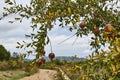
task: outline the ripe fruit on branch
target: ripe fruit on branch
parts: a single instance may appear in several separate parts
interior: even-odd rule
[[[94,34],[96,35],[100,32],[99,29],[100,28],[95,28],[93,31]]]
[[[44,56],[46,52],[44,51],[42,53]]]
[[[41,65],[42,63],[41,59],[40,61],[39,59],[37,62],[38,65]]]
[[[85,26],[85,23],[83,22],[82,21],[79,25],[79,26],[82,30]]]
[[[55,54],[54,53],[50,53],[49,56],[49,57],[52,61],[55,56]]]
[[[41,59],[42,64],[43,63],[47,62],[46,61],[46,60],[43,56]]]
[[[106,32],[110,32],[114,30],[114,27],[110,24],[106,24],[106,26],[104,30]]]

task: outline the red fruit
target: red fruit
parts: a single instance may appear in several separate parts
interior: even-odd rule
[[[79,26],[79,27],[83,29],[85,26],[84,22],[81,22]]]
[[[46,59],[42,57],[41,60],[42,63],[45,63],[46,61]]]
[[[42,61],[40,60],[38,60],[37,64],[40,65],[42,64]]]
[[[44,56],[46,52],[44,51],[42,53]]]
[[[52,60],[55,56],[55,54],[54,53],[50,53],[49,56],[50,59]]]
[[[96,35],[100,32],[99,29],[100,28],[95,28],[93,31],[94,34]]]

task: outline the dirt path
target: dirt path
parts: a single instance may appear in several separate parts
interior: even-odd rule
[[[19,80],[56,80],[56,77],[55,77],[57,73],[57,71],[53,70],[44,69],[40,69],[39,72],[33,75],[26,77],[25,77]]]

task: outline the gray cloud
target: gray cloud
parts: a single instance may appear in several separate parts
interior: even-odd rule
[[[68,40],[63,43],[59,44],[58,43],[64,40],[70,36],[65,35],[61,35],[57,36],[50,35],[51,43],[52,41],[53,52],[57,53],[56,54],[56,55],[63,56],[71,56],[76,55],[80,57],[84,57],[91,53],[90,46],[89,45],[90,37],[88,37],[78,38],[78,39],[73,46],[73,43],[75,39],[75,37],[72,38]],[[50,45],[46,46],[46,52],[47,50],[49,54],[50,50],[50,46],[48,46]]]

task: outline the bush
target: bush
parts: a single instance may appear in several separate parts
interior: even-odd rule
[[[53,62],[57,65],[62,65],[62,61],[61,63],[59,59],[55,59]]]
[[[1,62],[0,60],[0,70],[9,70],[11,68],[11,64],[10,66],[9,64],[7,61],[3,61]]]
[[[39,69],[36,65],[32,65],[29,63],[25,63],[23,69],[24,71],[29,73],[32,74],[33,74],[39,71]]]
[[[18,69],[22,68],[23,63],[20,61],[14,60],[11,60],[7,61],[1,61],[0,64],[0,70],[9,70]]]

